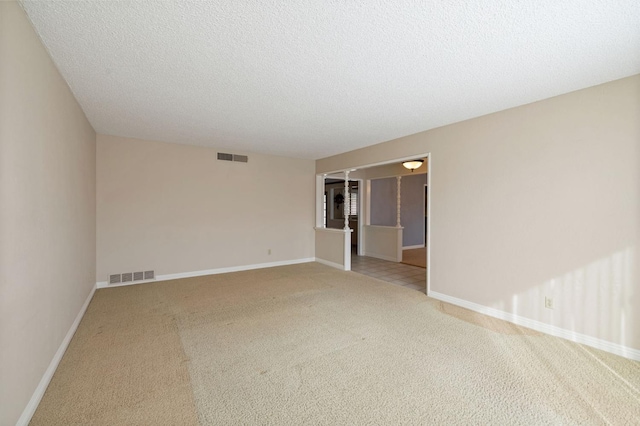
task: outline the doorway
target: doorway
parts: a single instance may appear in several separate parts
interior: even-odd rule
[[[396,186],[400,186],[402,176],[411,175],[403,167],[403,162],[419,158],[426,164],[427,186],[431,187],[431,169],[432,157],[429,152],[375,163],[353,165],[349,167],[321,172],[316,175],[316,260],[331,266],[349,271],[352,266],[352,256],[347,256],[352,241],[357,246],[357,257],[372,257],[383,260],[389,259],[396,263],[395,267],[401,266],[402,258],[396,254],[402,251],[403,245],[400,220],[395,221],[396,226],[372,225],[371,182],[376,179],[395,176],[398,180]],[[357,217],[348,218],[346,228],[344,214],[342,218],[342,226],[338,227],[330,218],[333,198],[328,186],[340,179],[344,185],[344,178],[358,183],[358,211]],[[430,242],[430,191],[423,190],[419,185],[417,197],[422,191],[426,213],[418,198],[416,202],[418,210],[414,217],[417,223],[415,231],[419,239],[424,229],[425,258],[426,264],[430,266],[430,252],[432,248]],[[421,274],[426,283],[426,293],[430,290],[430,268],[422,269]],[[396,209],[397,217],[401,218],[399,200]],[[388,249],[386,240],[393,241],[393,249]],[[342,253],[344,259],[338,260],[334,253]],[[352,240],[350,232],[351,228],[357,232]],[[392,252],[393,256],[387,255],[387,251]],[[347,228],[346,232],[336,232]],[[352,227],[348,226],[350,222],[354,223]]]

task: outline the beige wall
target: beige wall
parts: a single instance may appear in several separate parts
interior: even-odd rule
[[[314,257],[314,161],[249,153],[249,163],[218,161],[216,149],[98,135],[97,142],[97,282],[106,281],[109,274],[154,269],[157,275],[181,273],[309,258]]]
[[[330,262],[334,266],[338,265],[345,266],[345,240],[344,231],[332,229],[322,229],[320,228],[316,230],[315,237],[315,248],[316,258],[322,261]]]
[[[431,152],[431,290],[636,349],[640,348],[640,80],[639,75],[410,136],[317,161],[317,173],[351,168],[424,153]],[[544,296],[554,298],[555,310],[544,309]]]
[[[95,284],[95,133],[32,28],[21,8],[14,2],[0,2],[0,206],[0,408],[0,425],[12,425],[17,421]]]
[[[394,226],[385,226],[367,225],[363,227],[364,237],[364,255],[395,262],[402,262],[402,250],[403,228],[399,228]]]

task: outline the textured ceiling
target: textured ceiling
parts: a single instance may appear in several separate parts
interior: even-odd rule
[[[640,0],[551,0],[365,1],[311,0],[289,1],[266,0],[164,1],[109,1],[22,1],[22,5],[96,131],[100,133],[222,148],[316,159],[639,73],[640,69]]]

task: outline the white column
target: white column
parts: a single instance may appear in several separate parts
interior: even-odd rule
[[[322,227],[327,229],[327,225],[329,218],[329,207],[330,203],[328,198],[328,194],[325,195],[326,192],[326,179],[327,175],[323,173],[322,177],[321,200],[321,209]],[[325,196],[327,198],[325,201]],[[326,201],[326,206],[325,204]]]
[[[349,223],[350,206],[349,187],[349,171],[345,171],[344,174],[345,175],[344,179],[344,230],[350,230]]]
[[[364,220],[363,225],[370,225],[371,223],[370,213],[371,207],[371,180],[365,180],[364,199]]]
[[[324,201],[325,181],[326,175],[317,175],[316,178],[316,228],[321,228],[325,227],[324,216]]]
[[[350,203],[349,184],[349,171],[345,171],[344,174],[344,242],[344,271],[351,271],[351,230],[349,226]]]
[[[396,227],[400,228],[401,226],[401,181],[402,177],[401,176],[397,176],[397,222]]]

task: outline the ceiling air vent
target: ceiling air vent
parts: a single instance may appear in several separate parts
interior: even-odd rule
[[[217,153],[217,158],[218,160],[229,161],[233,161],[233,154],[223,153]]]
[[[248,156],[244,155],[238,155],[234,154],[233,157],[233,161],[238,162],[248,163]]]
[[[121,282],[121,275],[119,274],[111,274],[113,275],[109,275],[109,284],[116,284]]]
[[[133,281],[133,273],[123,273],[122,276],[122,282],[129,282]]]

